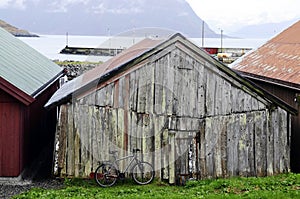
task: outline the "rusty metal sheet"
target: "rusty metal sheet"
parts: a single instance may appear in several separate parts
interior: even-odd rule
[[[244,56],[240,61],[233,65],[233,69],[246,73],[248,73],[266,77],[283,81],[296,84],[300,84],[300,21],[299,21],[288,28],[281,33],[276,36],[260,47],[255,51]]]

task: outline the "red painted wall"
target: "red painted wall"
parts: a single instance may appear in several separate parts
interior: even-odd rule
[[[23,167],[23,156],[22,154],[24,130],[23,125],[23,105],[16,101],[16,100],[0,90],[0,176],[11,177],[19,175]]]
[[[56,123],[56,109],[48,110],[44,109],[44,105],[50,98],[57,89],[57,81],[36,98],[34,102],[27,106],[17,100],[2,90],[0,88],[0,177],[18,177],[24,169],[31,166],[29,165],[42,154],[39,153],[43,152],[43,155],[47,156],[49,162],[47,170],[51,171],[51,166]],[[47,146],[47,151],[43,150]]]

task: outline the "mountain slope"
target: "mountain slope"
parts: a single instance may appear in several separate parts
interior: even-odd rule
[[[4,28],[5,30],[9,32],[15,36],[22,37],[38,37],[37,35],[29,33],[29,32],[25,30],[19,29],[9,24],[2,20],[0,20],[0,27]]]
[[[255,25],[247,26],[242,28],[237,31],[230,34],[232,36],[244,38],[271,38],[278,34],[299,20],[299,18],[297,18],[292,20],[279,23],[268,23],[259,25]]]
[[[12,23],[35,32],[47,34],[65,34],[67,31],[69,34],[90,35],[115,35],[128,30],[136,28],[153,27],[178,31],[190,37],[202,37],[202,20],[197,16],[189,5],[185,0],[113,0],[85,0],[53,1],[49,0],[39,1],[31,0],[27,0],[21,9],[17,9],[13,7],[8,7],[0,9],[0,17]],[[215,33],[205,23],[205,37],[217,37],[219,36]]]

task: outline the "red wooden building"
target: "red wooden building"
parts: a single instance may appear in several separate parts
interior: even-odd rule
[[[0,177],[16,177],[21,175],[24,170],[29,167],[45,146],[49,145],[54,136],[56,116],[56,110],[49,112],[42,107],[56,90],[58,86],[58,80],[63,73],[62,69],[51,61],[0,27]]]

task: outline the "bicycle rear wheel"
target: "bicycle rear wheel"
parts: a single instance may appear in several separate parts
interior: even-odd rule
[[[155,173],[153,167],[150,163],[146,162],[141,162],[139,163],[138,163],[133,166],[132,173],[133,178],[136,183],[142,185],[149,184],[154,178]]]
[[[99,166],[98,166],[96,170],[95,169],[95,173],[94,177],[96,182],[102,187],[109,187],[115,184],[118,177],[118,172],[116,168],[111,164],[103,164]]]

